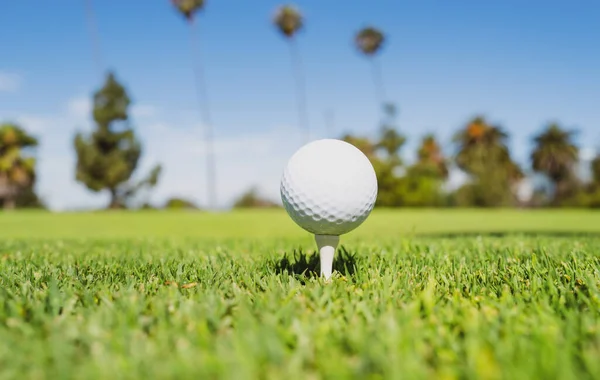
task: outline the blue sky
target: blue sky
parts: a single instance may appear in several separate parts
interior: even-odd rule
[[[421,134],[434,131],[449,149],[451,134],[478,113],[509,130],[514,156],[526,166],[532,136],[551,120],[580,131],[577,140],[587,151],[600,146],[600,2],[592,0],[570,1],[513,0],[493,1],[405,1],[389,0],[353,2],[305,0],[296,2],[308,20],[298,40],[306,71],[308,104],[313,138],[327,137],[324,112],[333,112],[336,137],[345,132],[369,134],[377,130],[378,112],[369,64],[352,46],[353,33],[369,23],[382,29],[390,37],[380,57],[388,97],[400,106],[399,127],[410,139],[404,154],[410,158]],[[269,23],[278,1],[209,0],[199,19],[200,42],[217,145],[219,202],[224,206],[250,185],[257,185],[264,194],[277,199],[279,175],[288,157],[300,146],[288,46]],[[75,130],[89,130],[89,97],[102,81],[94,63],[83,0],[37,3],[0,1],[0,22],[4,31],[0,36],[0,120],[16,120],[41,138],[38,190],[54,209],[103,205],[107,194],[92,194],[74,180],[74,159],[72,139]],[[157,203],[172,195],[186,196],[202,203],[206,202],[202,132],[193,82],[189,29],[166,0],[95,0],[94,4],[101,41],[102,60],[126,85],[133,100],[133,122],[146,148],[140,171],[160,161],[165,167],[163,181],[151,197]]]

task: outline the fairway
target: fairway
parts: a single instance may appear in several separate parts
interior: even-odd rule
[[[334,266],[337,272],[329,284],[318,278],[318,259],[312,237],[295,226],[283,210],[253,211],[213,214],[188,212],[70,213],[60,214],[24,212],[0,214],[0,378],[78,378],[213,379],[284,379],[357,378],[448,379],[565,379],[600,378],[600,213],[587,211],[451,210],[376,210],[360,228],[341,239]]]
[[[198,212],[169,212],[163,211],[75,213],[54,214],[43,212],[0,213],[0,238],[7,239],[19,238],[36,239],[107,238],[112,239],[133,238],[161,238],[176,239],[189,238],[207,240],[236,239],[268,240],[286,238],[302,238],[312,245],[311,236],[299,229],[282,209],[258,211],[239,211],[213,214]],[[555,234],[600,233],[600,213],[586,210],[497,210],[489,211],[482,209],[462,210],[389,210],[375,209],[367,220],[356,230],[345,236],[343,240],[367,240],[375,244],[374,238],[391,239],[421,235],[442,235],[483,233],[488,234],[517,233],[532,233]]]

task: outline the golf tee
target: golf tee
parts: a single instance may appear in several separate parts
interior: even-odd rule
[[[329,235],[315,235],[315,239],[319,250],[320,258],[320,274],[327,279],[331,277],[333,269],[333,261],[335,252],[339,243],[339,236]]]

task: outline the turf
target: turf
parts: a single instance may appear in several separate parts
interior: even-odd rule
[[[468,378],[505,379],[600,378],[600,214],[580,211],[408,211],[377,211],[365,225],[343,239],[335,261],[336,274],[329,284],[318,278],[318,262],[310,235],[302,233],[280,211],[209,214],[185,213],[125,213],[69,214],[17,213],[0,215],[0,378],[82,378],[208,379],[433,378]]]

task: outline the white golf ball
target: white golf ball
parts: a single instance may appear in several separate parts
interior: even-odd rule
[[[280,188],[283,205],[294,222],[307,231],[319,235],[341,235],[352,231],[365,221],[373,209],[377,194],[377,178],[373,167],[369,160],[358,148],[344,141],[333,139],[324,139],[309,143],[299,149],[289,160],[282,176]]]

